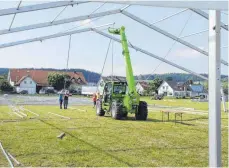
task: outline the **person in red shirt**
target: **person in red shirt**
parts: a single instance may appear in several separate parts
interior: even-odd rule
[[[93,102],[93,106],[94,104],[93,108],[95,108],[97,97],[95,93],[94,93],[92,98]]]

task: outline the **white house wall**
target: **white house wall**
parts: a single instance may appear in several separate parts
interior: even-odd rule
[[[36,92],[36,84],[30,77],[26,77],[20,84],[19,87],[16,88],[17,92],[19,92],[23,90],[27,90],[28,92],[28,94],[35,94]]]
[[[167,92],[167,96],[174,96],[174,90],[169,86],[167,82],[164,81],[161,85],[158,90],[158,94],[160,95],[165,93],[166,92]]]
[[[144,90],[142,86],[138,83],[137,82],[136,89],[139,94],[143,94]]]
[[[10,70],[9,69],[7,80],[8,78],[8,82],[9,82],[11,86],[14,86],[15,83],[11,80],[10,74]]]

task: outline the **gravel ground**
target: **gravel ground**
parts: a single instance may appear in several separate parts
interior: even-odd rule
[[[11,95],[3,96],[5,95],[0,95],[0,105],[18,104],[19,105],[59,105],[58,96],[32,96],[26,95],[28,96],[18,95]],[[91,99],[87,98],[75,97],[69,97],[69,105],[92,105],[92,103]]]

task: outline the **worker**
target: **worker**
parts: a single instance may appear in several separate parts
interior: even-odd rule
[[[107,103],[108,97],[108,86],[106,85],[104,89],[104,102]]]
[[[62,109],[63,97],[63,91],[62,89],[59,95],[59,99],[60,109]]]
[[[100,94],[98,90],[96,94],[96,99],[99,100],[100,98]]]
[[[69,94],[68,91],[66,91],[64,97],[64,109],[67,109],[68,103]]]
[[[95,108],[97,99],[97,95],[94,93],[92,98],[93,102],[93,108]]]

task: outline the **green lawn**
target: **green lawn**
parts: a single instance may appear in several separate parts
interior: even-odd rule
[[[148,104],[152,105],[154,104],[159,105],[172,106],[181,107],[185,107],[194,108],[198,110],[208,110],[208,102],[192,102],[192,100],[190,99],[171,99],[155,100],[151,100],[150,97],[141,97],[141,100],[147,101]],[[226,105],[228,109],[228,101],[226,104]],[[221,108],[223,111],[223,107],[221,104]]]
[[[0,140],[6,150],[25,166],[40,166],[44,167],[51,166],[58,166],[62,167],[71,166],[77,167],[84,166],[129,167],[127,166],[144,167],[152,166],[181,167],[189,166],[196,167],[208,167],[208,134],[207,115],[198,115],[184,114],[183,119],[183,124],[173,122],[174,116],[171,116],[171,122],[161,122],[161,114],[157,111],[149,111],[148,121],[135,121],[132,114],[127,120],[114,120],[109,117],[96,117],[93,107],[85,106],[79,106],[74,108],[86,109],[87,112],[72,110],[61,110],[56,106],[27,106],[26,108],[41,115],[37,117],[32,114],[25,112],[29,116],[25,119],[21,119],[12,113],[7,106],[0,106]],[[222,112],[222,160],[223,166],[228,167],[228,129],[227,124],[228,118],[226,114]],[[192,107],[202,109],[207,107],[206,103],[195,103],[187,101],[179,100],[175,102],[157,101],[146,100],[151,104],[160,104],[187,107]],[[0,166],[8,166],[7,162],[0,152]],[[50,112],[66,116],[71,118],[70,120],[62,119],[60,117],[47,113]],[[63,132],[67,135],[61,140],[56,137]]]

